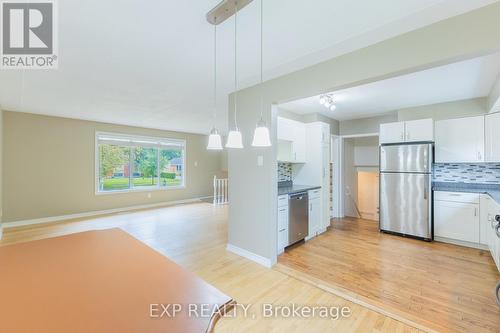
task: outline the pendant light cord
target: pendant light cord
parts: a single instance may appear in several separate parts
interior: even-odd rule
[[[261,115],[260,117],[262,121],[263,115],[263,85],[262,87],[263,81],[263,0],[260,1],[261,12],[260,31],[261,54],[260,57],[261,66],[260,71],[261,94]]]
[[[217,19],[218,18],[214,17],[214,112],[213,116],[214,120],[214,127],[216,126],[216,122],[217,104]]]
[[[234,116],[235,130],[238,131],[237,118],[237,94],[238,90],[237,69],[237,22],[238,6],[236,1],[235,3],[235,18],[234,23],[235,21],[234,34],[235,55],[234,70],[234,85],[235,89],[234,98]]]

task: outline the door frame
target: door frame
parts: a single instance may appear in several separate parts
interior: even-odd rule
[[[352,138],[373,137],[379,137],[379,132],[372,132],[370,133],[364,133],[344,135],[331,135],[331,162],[333,162],[333,174],[334,180],[338,180],[333,184],[333,209],[331,213],[331,218],[341,218],[345,217],[344,205],[345,201],[345,191],[343,191],[344,185],[344,139]],[[378,206],[380,206],[380,195],[379,198],[379,202]],[[334,162],[338,160],[338,164]]]

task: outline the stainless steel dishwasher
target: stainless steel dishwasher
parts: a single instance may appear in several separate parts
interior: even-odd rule
[[[298,193],[289,195],[289,240],[288,244],[290,245],[295,243],[305,238],[308,234],[308,216],[309,212],[308,207],[308,192],[302,192]]]

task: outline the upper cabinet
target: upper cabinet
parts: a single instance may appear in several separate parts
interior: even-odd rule
[[[434,141],[434,124],[433,119],[429,118],[430,119],[424,119],[409,121],[405,121],[405,142],[415,142],[430,141]]]
[[[422,120],[417,120],[401,122],[397,122],[382,124],[380,126],[380,132],[379,136],[380,144],[391,143],[413,142],[434,141],[434,125],[432,119],[420,119]]]
[[[380,144],[389,143],[404,142],[405,134],[405,122],[394,122],[392,123],[380,124],[380,131],[379,138]]]
[[[277,117],[277,124],[278,148],[278,161],[297,163],[304,163],[306,159],[306,146],[305,142],[306,140],[305,136],[306,136],[305,124],[300,122],[285,118]]]
[[[499,162],[500,160],[500,113],[493,113],[485,116],[485,154],[486,162]]]
[[[471,117],[455,119],[436,121],[435,126],[436,131],[435,154],[435,159],[437,163],[445,163],[468,162],[472,163],[485,161],[484,147],[485,137],[485,120],[484,116],[478,116],[476,117]]]

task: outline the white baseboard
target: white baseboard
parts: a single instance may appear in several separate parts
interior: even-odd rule
[[[0,221],[0,241],[2,239],[3,235],[3,225]]]
[[[440,242],[452,244],[467,247],[479,249],[484,250],[488,250],[488,246],[482,244],[464,241],[451,239],[443,237],[435,236],[434,235],[434,240]]]
[[[253,253],[251,252],[228,243],[226,248],[228,251],[257,263],[268,268],[271,268],[275,263],[274,261],[274,263],[269,259]]]
[[[130,211],[144,209],[162,207],[182,204],[198,202],[208,197],[201,197],[197,198],[173,201],[142,205],[131,206],[112,209],[72,214],[57,216],[34,219],[22,220],[10,222],[3,222],[3,229],[12,228],[24,226],[40,224],[49,223],[67,220],[83,218]]]

